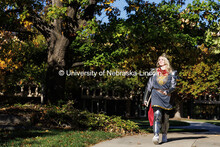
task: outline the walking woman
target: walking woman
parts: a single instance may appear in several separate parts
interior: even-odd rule
[[[154,144],[159,144],[159,136],[160,130],[161,128],[162,136],[162,142],[167,142],[167,134],[169,127],[169,113],[171,109],[172,111],[172,106],[170,103],[171,93],[175,90],[176,86],[176,78],[177,78],[176,74],[177,72],[172,70],[172,68],[168,59],[166,56],[166,54],[162,54],[158,59],[157,63],[157,67],[155,73],[150,77],[147,85],[145,89],[145,95],[144,93],[143,102],[147,107],[151,97],[151,106],[153,109],[154,114],[153,127],[154,136],[152,140]]]

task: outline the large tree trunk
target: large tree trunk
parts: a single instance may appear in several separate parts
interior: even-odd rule
[[[171,116],[176,119],[181,119],[182,116],[181,115],[182,109],[181,111],[182,107],[182,103],[181,105],[182,101],[182,99],[180,99],[179,95],[176,93],[178,92],[173,92],[171,97],[171,101],[170,101],[173,106],[175,106],[175,111],[173,115]]]
[[[176,106],[176,111],[174,117],[176,119],[181,119],[181,113],[180,108],[180,104],[179,102]]]
[[[95,7],[97,3],[96,0],[89,0],[89,4],[85,8],[85,12],[83,16],[80,16],[80,12],[76,12],[80,9],[80,4],[75,1],[69,4],[67,15],[69,17],[61,18],[63,17],[54,18],[53,22],[48,26],[43,24],[43,22],[39,23],[37,21],[40,21],[36,18],[36,27],[42,32],[47,39],[48,47],[48,57],[47,61],[48,65],[46,77],[45,94],[45,98],[44,103],[56,104],[60,100],[65,98],[65,84],[66,76],[65,72],[67,67],[68,56],[67,55],[70,44],[75,40],[76,36],[76,32],[81,29],[82,26],[89,20],[93,18]],[[52,6],[57,7],[63,7],[62,1],[58,0],[52,0]],[[69,68],[70,63],[68,63]]]
[[[69,47],[70,43],[69,39],[64,36],[64,35],[56,33],[52,33],[51,36],[48,41],[48,58],[47,63],[48,63],[46,79],[45,96],[45,103],[53,104],[57,104],[58,101],[65,98],[65,87],[66,73],[65,75],[66,67],[66,60],[65,55],[66,57],[66,51]]]
[[[180,119],[183,117],[181,116],[182,110],[182,103],[183,101],[175,91],[174,96],[174,97],[176,109],[174,116],[175,119]]]
[[[59,100],[64,99],[65,97],[65,85],[66,75],[64,74],[66,66],[66,51],[69,47],[70,43],[69,39],[64,35],[62,27],[62,18],[57,18],[53,20],[51,29],[50,30],[48,39],[47,37],[48,49],[48,55],[47,62],[48,64],[46,77],[45,98],[45,103],[53,104],[57,104]],[[58,0],[52,0],[52,5],[55,7],[62,7],[62,2]]]

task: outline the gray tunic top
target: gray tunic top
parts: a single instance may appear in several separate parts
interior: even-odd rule
[[[145,90],[144,101],[148,100],[151,94],[151,106],[154,107],[159,107],[166,110],[170,110],[172,109],[172,105],[170,103],[170,96],[162,94],[155,89],[159,89],[164,91],[168,94],[172,93],[175,90],[176,86],[176,80],[177,78],[176,73],[178,72],[174,71],[171,73],[170,73],[166,76],[160,76],[156,73],[151,76],[149,80]]]

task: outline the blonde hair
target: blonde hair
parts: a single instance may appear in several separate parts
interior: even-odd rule
[[[159,67],[159,59],[160,58],[163,58],[165,63],[166,66],[167,64],[167,69],[170,74],[173,70],[171,65],[166,54],[164,52],[161,56],[160,55],[158,59],[157,62],[156,66]]]

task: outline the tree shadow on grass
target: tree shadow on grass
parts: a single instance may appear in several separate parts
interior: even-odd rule
[[[15,140],[30,138],[40,136],[45,136],[45,134],[44,133],[37,130],[15,130],[11,131],[9,130],[5,130],[0,132],[0,136],[1,140],[0,141],[0,145],[6,144],[6,143],[10,141]],[[49,135],[53,135],[51,134],[46,134]]]
[[[17,129],[12,131],[10,130],[1,130],[0,133],[0,146],[7,146],[8,144],[10,145],[13,141],[15,142],[20,140],[21,141],[17,144],[16,145],[22,144],[23,142],[23,140],[32,138],[41,137],[45,137],[50,136],[57,135],[58,132],[60,132],[60,130],[53,130],[51,131],[39,129],[31,129],[27,130],[21,129]],[[32,139],[31,141],[27,141],[29,145],[31,143],[40,144],[40,142],[36,140]],[[64,131],[71,131],[69,130],[61,130]]]

